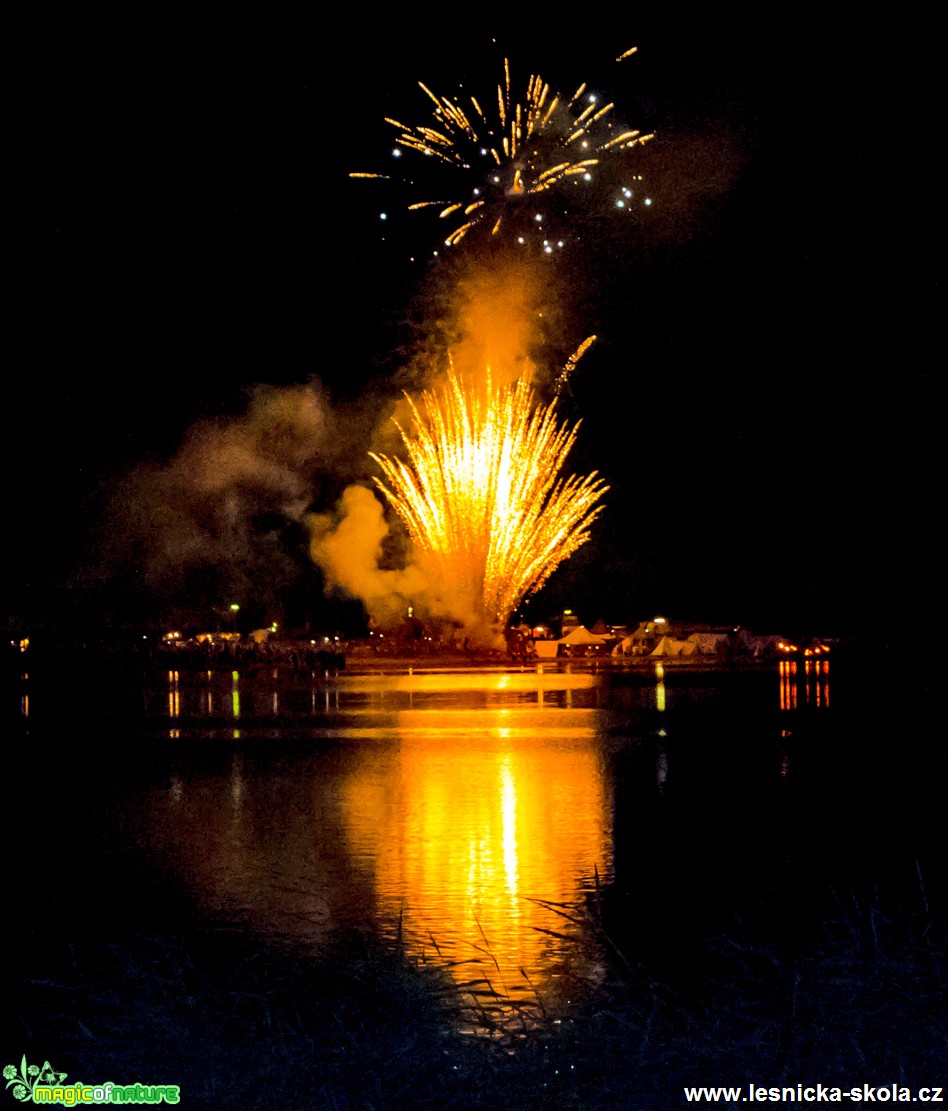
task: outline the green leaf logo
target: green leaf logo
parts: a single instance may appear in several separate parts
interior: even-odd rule
[[[33,1091],[38,1084],[55,1087],[61,1085],[67,1074],[54,1071],[49,1062],[45,1061],[42,1067],[28,1064],[24,1054],[18,1071],[15,1065],[4,1066],[2,1073],[3,1078],[7,1081],[7,1089],[13,1088],[12,1095],[21,1102],[29,1102],[32,1098]]]

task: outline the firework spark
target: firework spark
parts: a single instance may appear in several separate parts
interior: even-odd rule
[[[468,595],[473,612],[484,629],[502,627],[517,605],[545,583],[554,569],[588,540],[590,526],[601,510],[600,499],[607,489],[595,473],[586,477],[566,476],[563,469],[579,427],[558,423],[554,403],[538,407],[534,393],[524,380],[507,387],[493,385],[489,374],[481,387],[466,384],[453,370],[444,389],[424,392],[419,405],[409,400],[412,429],[399,427],[408,461],[372,454],[387,480],[376,479],[377,486],[403,521],[422,558],[443,582]]]
[[[568,359],[554,383],[554,393],[558,396],[568,385],[570,377],[579,361],[596,340],[597,335],[589,335],[579,346]]]
[[[496,236],[508,220],[524,232],[527,226],[539,229],[547,254],[564,244],[549,227],[548,214],[538,202],[568,186],[587,188],[602,176],[605,167],[624,159],[629,152],[654,136],[619,126],[612,118],[614,103],[601,104],[583,83],[569,98],[556,93],[538,74],[529,77],[524,98],[516,101],[512,93],[509,61],[505,60],[503,77],[489,116],[476,98],[444,97],[418,82],[433,106],[433,120],[413,126],[386,116],[386,121],[398,131],[394,155],[400,156],[403,148],[427,157],[459,175],[443,176],[446,195],[417,200],[408,206],[410,210],[437,208],[442,219],[456,222],[443,241],[453,247],[479,226]],[[641,178],[626,171],[624,180],[614,189],[616,207],[627,208]],[[392,179],[389,174],[357,172],[350,177]],[[634,53],[634,47],[618,59]]]

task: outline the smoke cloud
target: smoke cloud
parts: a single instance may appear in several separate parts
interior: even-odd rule
[[[310,552],[314,561],[323,571],[328,584],[362,600],[375,624],[389,625],[403,619],[410,605],[416,605],[427,589],[427,579],[420,567],[411,563],[403,570],[382,569],[383,547],[390,534],[382,505],[370,490],[360,484],[345,488],[333,514],[311,514],[307,520],[310,536]]]
[[[396,379],[396,385],[410,393],[443,384],[449,363],[461,377],[476,382],[489,368],[495,383],[511,384],[520,377],[542,387],[547,372],[557,364],[557,353],[566,333],[560,275],[554,258],[544,258],[542,266],[499,246],[494,252],[440,260],[423,293],[416,346]]]
[[[300,562],[287,538],[294,530],[301,534],[296,546],[303,548],[303,519],[311,504],[327,457],[332,458],[333,420],[328,403],[315,386],[258,387],[250,398],[245,414],[203,421],[192,427],[178,453],[168,462],[141,465],[119,485],[109,510],[108,565],[113,575],[127,574],[129,583],[143,585],[170,610],[219,604],[227,597],[253,598],[264,606],[280,610],[282,593],[299,575]]]
[[[373,623],[382,626],[393,626],[403,622],[410,610],[418,617],[446,620],[463,628],[472,642],[490,646],[496,637],[496,631],[488,627],[478,612],[476,593],[478,584],[470,582],[446,583],[421,552],[414,552],[409,545],[400,555],[401,568],[388,569],[383,566],[389,560],[392,546],[400,547],[399,537],[393,535],[386,520],[383,504],[372,491],[362,485],[351,485],[344,490],[333,513],[313,514],[308,517],[311,557],[324,573],[327,583],[362,601]]]

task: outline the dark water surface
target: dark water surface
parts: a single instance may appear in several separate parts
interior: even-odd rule
[[[944,795],[944,746],[917,709],[917,690],[865,666],[799,662],[751,672],[528,670],[427,671],[326,676],[272,669],[153,673],[146,682],[98,673],[31,676],[8,695],[10,742],[3,820],[14,944],[28,961],[50,936],[71,932],[91,936],[104,929],[176,930],[198,922],[284,943],[317,956],[348,930],[400,936],[412,954],[446,963],[459,983],[486,974],[511,1001],[539,993],[550,1008],[565,1009],[578,978],[592,988],[604,971],[579,919],[595,911],[623,951],[679,962],[697,937],[752,928],[766,936],[803,936],[842,903],[868,899],[910,906],[942,897],[941,812]]]

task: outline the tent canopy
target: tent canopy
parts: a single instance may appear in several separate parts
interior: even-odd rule
[[[691,656],[694,652],[696,645],[692,642],[676,639],[667,635],[663,636],[651,654],[652,657],[678,658]]]
[[[605,645],[610,638],[590,633],[585,627],[580,625],[574,628],[557,642],[560,644],[575,645],[588,645],[592,644]]]

